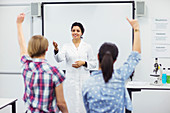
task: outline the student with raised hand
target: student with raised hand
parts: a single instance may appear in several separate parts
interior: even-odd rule
[[[23,20],[24,22],[25,15],[24,13],[20,13],[22,14],[18,15],[16,23],[17,23],[18,36],[18,40],[20,48],[20,54],[22,66],[22,75],[24,79],[25,89],[23,99],[28,107],[27,113],[31,113],[57,113],[60,111],[64,113],[68,113],[67,107],[63,94],[63,86],[62,84],[65,78],[63,72],[59,71],[57,67],[53,66],[50,65],[45,58],[46,52],[48,49],[48,40],[42,36],[40,35],[36,35],[31,37],[28,44],[28,48],[27,49],[26,44],[23,33],[22,26]]]
[[[73,40],[69,43],[64,44],[61,50],[58,49],[58,44],[55,42],[53,42],[55,55],[54,56],[57,62],[67,61],[66,62],[66,79],[63,84],[64,89],[64,93],[65,99],[67,103],[68,107],[68,111],[71,113],[85,113],[86,111],[84,107],[84,105],[82,95],[82,85],[85,80],[90,76],[90,69],[94,69],[96,67],[97,63],[92,50],[91,46],[87,43],[83,41],[82,36],[83,35],[85,30],[82,24],[78,22],[74,22],[71,27],[72,39]]]
[[[139,62],[141,58],[140,54],[141,52],[140,40],[139,25],[137,20],[130,20],[127,18],[128,21],[134,30],[134,36],[133,49],[128,58],[126,62],[119,68],[115,69],[114,64],[117,58],[118,54],[118,49],[116,45],[112,43],[105,43],[100,47],[98,55],[99,67],[98,71],[92,72],[91,76],[90,77],[83,85],[83,90],[82,92],[84,103],[87,113],[124,113],[124,108],[128,109],[128,110],[132,111],[132,104],[129,95],[125,86],[126,81],[133,72],[134,71],[136,66]]]

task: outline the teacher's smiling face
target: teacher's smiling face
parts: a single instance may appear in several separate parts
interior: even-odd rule
[[[73,40],[74,39],[80,39],[82,35],[82,32],[79,26],[74,26],[71,31],[72,33]]]

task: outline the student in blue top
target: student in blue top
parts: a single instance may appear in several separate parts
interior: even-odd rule
[[[134,71],[136,66],[139,62],[141,58],[140,54],[141,52],[140,40],[139,25],[137,20],[130,20],[127,18],[128,21],[134,30],[134,35],[133,50],[130,54],[127,60],[120,68],[116,69],[114,69],[114,64],[117,58],[118,54],[118,49],[116,45],[112,43],[105,43],[100,47],[98,55],[99,66],[99,70],[92,72],[91,76],[90,77],[83,85],[83,91],[82,91],[84,103],[87,113],[124,113],[124,108],[128,109],[128,110],[132,111],[132,104],[128,93],[126,88],[125,87],[125,83],[126,81],[133,72]]]

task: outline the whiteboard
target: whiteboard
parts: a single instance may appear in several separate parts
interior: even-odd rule
[[[46,58],[52,65],[56,65],[60,67],[64,67],[64,64],[57,63],[54,58],[54,49],[52,44],[53,40],[57,42],[59,46],[59,50],[60,49],[64,43],[68,43],[71,42],[72,38],[71,33],[71,27],[72,23],[77,22],[78,22],[82,23],[85,29],[85,31],[83,35],[83,40],[92,46],[93,51],[96,58],[97,60],[97,55],[100,45],[105,42],[110,42],[114,43],[118,46],[119,50],[119,53],[117,61],[115,64],[116,67],[122,65],[127,58],[130,53],[132,49],[133,32],[131,27],[127,21],[126,18],[127,17],[131,20],[134,16],[134,2],[130,1],[132,2],[54,2],[46,2],[42,3],[43,9],[43,19],[42,23],[43,29],[42,28],[43,34],[49,41],[49,50],[47,53],[47,58]]]
[[[0,53],[0,73],[19,73],[21,69],[20,58],[20,53],[18,41],[17,36],[17,30],[16,21],[17,15],[22,12],[27,12],[30,10],[30,6],[28,5],[23,5],[25,6],[19,5],[20,6],[16,5],[12,6],[0,6],[0,16],[1,14],[0,23]],[[23,26],[23,30],[27,43],[30,36],[30,14],[26,14],[26,15]]]

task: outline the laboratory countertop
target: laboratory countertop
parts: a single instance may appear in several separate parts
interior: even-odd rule
[[[137,89],[165,89],[170,90],[170,84],[155,84],[148,82],[133,81],[128,82],[126,84],[126,88],[129,88],[134,89],[132,88]]]

